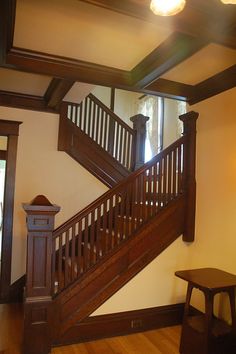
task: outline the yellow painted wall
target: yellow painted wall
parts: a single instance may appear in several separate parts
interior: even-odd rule
[[[51,202],[61,206],[61,210],[56,217],[56,227],[74,214],[86,206],[107,190],[107,188],[64,152],[57,152],[58,115],[52,114],[0,107],[0,119],[4,119],[22,121],[18,143],[15,194],[14,219],[13,244],[12,281],[14,281],[25,273],[26,228],[25,219],[25,214],[21,206],[22,202],[30,202],[37,194],[45,194]]]
[[[196,241],[192,244],[184,244],[180,238],[122,289],[99,308],[94,314],[102,314],[169,304],[185,301],[186,283],[174,277],[174,272],[177,270],[204,267],[216,267],[236,274],[236,262],[235,258],[236,246],[236,118],[235,110],[236,88],[190,107],[190,110],[196,110],[200,114],[197,124],[197,202],[196,225]],[[220,301],[219,313],[228,319],[228,308],[225,301]],[[193,300],[193,304],[202,310],[202,297],[196,290]]]
[[[236,88],[214,97],[189,108],[198,111],[200,115],[197,125],[197,203],[196,226],[196,241],[192,244],[183,243],[181,237],[177,240],[144,270],[98,309],[95,314],[111,313],[115,312],[145,308],[185,301],[186,283],[174,276],[175,270],[202,267],[216,267],[236,274],[236,263],[235,259],[236,239],[236,133],[235,106]],[[21,202],[26,202],[32,199],[37,193],[44,193],[53,202],[60,205],[64,208],[57,218],[57,224],[61,222],[101,194],[106,188],[64,153],[56,151],[58,120],[57,115],[38,113],[14,109],[0,108],[0,118],[19,120],[25,121],[20,128],[19,146],[17,164],[14,232],[13,255],[13,269],[12,276],[13,280],[23,274],[25,251],[25,229],[24,214],[21,208]],[[201,299],[196,292],[193,304],[201,309]],[[228,317],[228,311],[223,300],[219,311]]]

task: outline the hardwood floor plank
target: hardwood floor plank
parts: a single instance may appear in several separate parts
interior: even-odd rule
[[[52,349],[51,354],[179,354],[179,345],[181,326],[173,326],[175,327],[170,327],[138,333],[126,336],[115,337],[94,341],[66,346],[57,347]],[[23,306],[20,304],[0,304],[0,354],[21,354],[23,329]]]

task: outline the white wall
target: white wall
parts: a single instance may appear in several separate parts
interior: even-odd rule
[[[56,217],[56,227],[74,214],[86,206],[107,190],[107,188],[64,152],[57,151],[58,120],[58,115],[52,114],[0,107],[0,119],[4,119],[22,121],[18,143],[16,174],[14,217],[13,244],[12,259],[12,282],[24,274],[25,270],[26,234],[25,214],[22,208],[22,202],[30,202],[37,194],[44,194],[51,202],[61,206],[61,210]]]

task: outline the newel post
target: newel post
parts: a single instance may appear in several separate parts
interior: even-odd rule
[[[129,119],[133,122],[133,129],[136,133],[135,151],[134,154],[134,170],[137,170],[139,167],[143,166],[145,159],[145,149],[146,129],[146,123],[149,119],[149,117],[147,117],[141,114],[138,114],[134,116]]]
[[[27,227],[28,231],[27,240],[27,254],[26,277],[26,283],[24,307],[24,344],[23,354],[46,354],[50,353],[51,347],[51,323],[53,318],[51,305],[53,292],[52,285],[52,234],[54,227],[54,222],[55,216],[60,210],[59,206],[51,204],[45,196],[39,195],[29,204],[23,204],[23,208],[27,215]]]
[[[190,242],[194,241],[195,229],[195,222],[196,200],[196,179],[195,175],[196,157],[196,122],[198,118],[199,114],[193,111],[191,111],[179,117],[179,119],[183,122],[184,130],[183,134],[186,136],[186,147],[184,150],[184,187],[187,195],[186,200],[185,224],[185,228],[183,236],[183,241]]]

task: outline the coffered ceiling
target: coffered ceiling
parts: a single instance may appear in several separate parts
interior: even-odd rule
[[[155,16],[149,9],[149,0],[18,0],[2,0],[0,4],[0,55],[0,104],[49,111],[57,111],[63,99],[74,100],[83,96],[94,84],[185,100],[192,104],[234,87],[236,82],[236,5],[224,5],[218,0],[187,0],[185,9],[178,15],[170,17]]]

